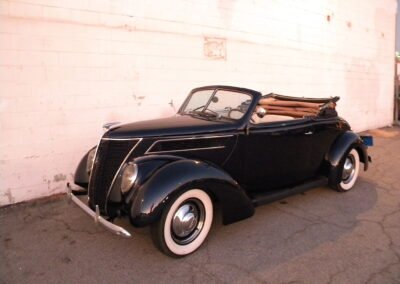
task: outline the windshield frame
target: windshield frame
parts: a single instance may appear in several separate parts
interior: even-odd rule
[[[250,96],[251,101],[247,110],[240,119],[231,119],[226,117],[222,117],[223,121],[241,122],[248,121],[257,104],[258,101],[262,94],[260,92],[249,89],[229,86],[222,86],[216,85],[218,86],[207,86],[193,89],[189,94],[179,109],[177,114],[184,115],[192,115],[189,113],[184,111],[188,104],[194,93],[201,91],[209,90],[213,90],[213,91],[205,106],[208,107],[212,99],[216,93],[221,90],[246,94],[246,95]],[[220,121],[217,118],[216,121]]]

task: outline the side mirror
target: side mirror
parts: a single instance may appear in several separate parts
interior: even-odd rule
[[[262,107],[258,106],[256,112],[257,116],[260,118],[262,118],[266,115],[267,111]]]

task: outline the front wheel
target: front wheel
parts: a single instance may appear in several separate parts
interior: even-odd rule
[[[213,204],[208,194],[202,190],[198,189],[192,189],[183,193],[170,203],[165,209],[159,221],[152,226],[152,237],[155,244],[162,252],[170,256],[179,257],[187,255],[199,248],[207,236],[210,230],[213,218]]]
[[[331,176],[331,180],[333,180],[336,182],[331,182],[330,186],[340,192],[344,192],[348,191],[353,188],[357,180],[359,174],[360,166],[360,159],[357,150],[353,148],[342,160],[339,164],[340,170],[336,172],[338,176]]]

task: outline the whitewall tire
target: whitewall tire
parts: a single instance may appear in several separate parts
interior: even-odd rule
[[[342,176],[337,177],[338,183],[334,184],[333,186],[336,190],[340,192],[344,192],[348,191],[353,188],[358,178],[360,169],[360,158],[357,150],[353,148],[343,159],[340,164],[341,169],[338,173]]]
[[[213,206],[212,201],[207,193],[200,189],[190,189],[179,196],[166,207],[159,221],[152,228],[152,236],[156,245],[160,250],[168,255],[178,257],[184,256],[193,252],[199,248],[206,238],[211,228],[213,217]]]

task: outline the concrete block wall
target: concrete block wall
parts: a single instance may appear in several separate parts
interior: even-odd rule
[[[112,121],[134,121],[172,115],[192,88],[208,84],[226,84],[289,95],[315,97],[340,95],[339,112],[359,131],[391,124],[393,117],[393,91],[396,0],[324,0],[263,1],[193,0],[149,1],[123,0],[0,0],[0,206],[62,192],[66,182],[72,180],[74,170],[82,155],[99,140],[102,124]]]

